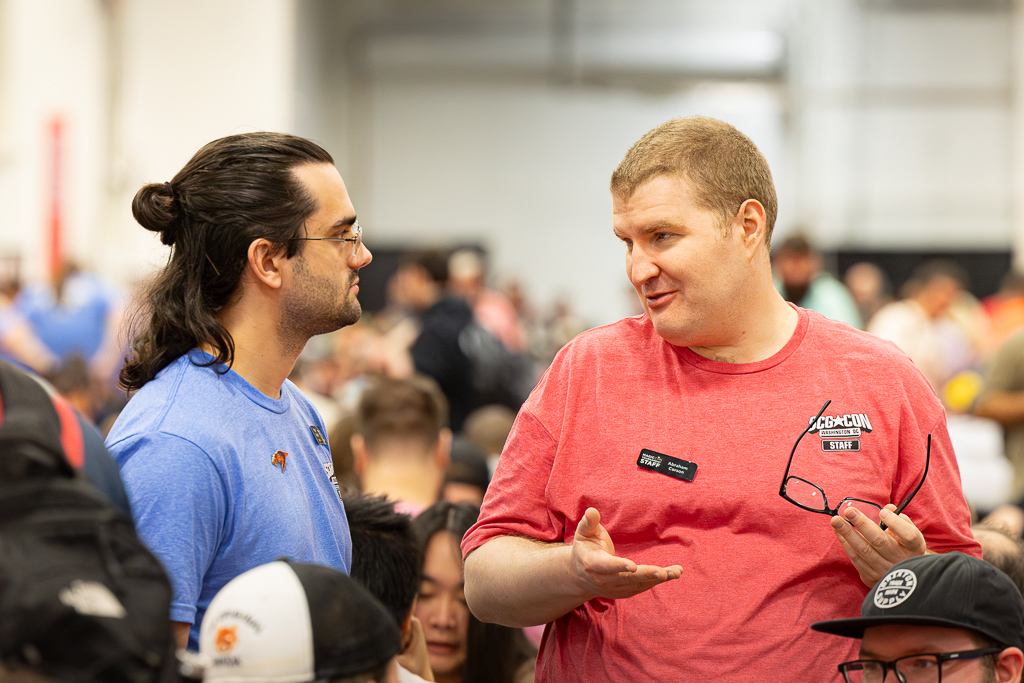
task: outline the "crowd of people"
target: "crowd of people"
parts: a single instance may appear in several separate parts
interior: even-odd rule
[[[839,281],[807,238],[797,234],[771,246],[778,201],[767,163],[750,140],[724,122],[698,117],[668,121],[636,142],[612,176],[613,226],[644,313],[588,331],[563,302],[549,320],[538,320],[515,289],[493,290],[483,253],[470,249],[408,252],[388,284],[385,310],[364,314],[359,303],[359,273],[373,262],[351,197],[328,152],[308,140],[275,132],[235,135],[206,144],[172,179],[140,188],[132,207],[136,220],[171,249],[168,264],[128,304],[93,275],[69,264],[51,284],[4,290],[0,318],[0,437],[10,453],[0,460],[0,517],[0,680],[217,681],[224,683],[617,681],[775,678],[853,681],[1021,681],[1024,658],[1024,290],[1012,274],[998,296],[972,302],[962,268],[942,260],[921,265],[895,300],[876,264],[856,264]],[[1020,474],[1004,507],[972,510],[964,497],[948,420],[972,411],[1006,426],[1006,453]]]

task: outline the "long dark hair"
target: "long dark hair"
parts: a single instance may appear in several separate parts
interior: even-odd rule
[[[334,163],[330,154],[309,140],[286,134],[262,132],[229,136],[207,144],[167,183],[151,183],[140,188],[132,203],[133,217],[146,229],[160,234],[163,243],[173,248],[168,263],[147,287],[130,322],[130,350],[118,380],[127,391],[140,388],[173,360],[203,343],[213,348],[216,362],[230,367],[234,354],[234,340],[215,315],[234,297],[246,262],[250,243],[264,237],[284,249],[289,258],[297,254],[303,244],[293,239],[302,236],[303,222],[318,208],[292,169],[308,163]]]
[[[470,613],[467,636],[467,656],[463,672],[463,683],[512,683],[519,665],[537,654],[520,630],[482,622]],[[468,503],[451,503],[447,501],[440,501],[421,513],[413,522],[421,542],[421,557],[425,558],[426,548],[430,540],[436,533],[443,532],[451,533],[459,542],[476,521],[480,509]]]

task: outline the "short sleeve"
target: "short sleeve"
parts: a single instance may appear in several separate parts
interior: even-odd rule
[[[556,452],[556,442],[544,425],[525,407],[518,415],[499,462],[482,507],[478,522],[467,532],[462,544],[463,557],[493,538],[505,535],[522,535],[544,542],[563,541],[565,520],[551,509],[546,499],[546,491]]]
[[[140,537],[164,566],[173,587],[170,620],[194,624],[197,604],[205,576],[217,554],[226,520],[227,502],[222,478],[204,451],[184,438],[162,433],[149,433],[133,438],[130,443],[120,442],[112,447],[121,466],[121,476],[130,501],[134,520]]]
[[[929,433],[915,435],[916,444],[904,444],[915,452],[914,458],[901,455],[901,461],[907,461],[900,498],[893,501],[898,504],[911,492],[924,474],[924,455],[929,434],[932,439],[928,471],[918,495],[911,501],[905,511],[925,537],[929,549],[936,552],[960,551],[981,558],[981,549],[970,530],[971,514],[963,494],[958,465],[947,429],[944,411],[940,409],[939,419],[932,425]]]

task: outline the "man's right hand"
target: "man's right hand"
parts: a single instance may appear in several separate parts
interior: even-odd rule
[[[587,509],[576,530],[572,545],[571,565],[585,593],[604,598],[628,598],[667,581],[679,578],[682,573],[682,567],[678,565],[663,567],[651,565],[638,565],[631,560],[616,556],[613,542],[608,532],[600,523],[600,513],[593,507]]]

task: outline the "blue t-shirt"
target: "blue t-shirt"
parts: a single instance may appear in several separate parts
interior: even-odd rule
[[[106,335],[108,318],[120,304],[120,297],[115,290],[91,273],[80,271],[69,275],[64,287],[64,300],[58,303],[53,287],[44,283],[30,284],[23,288],[16,297],[15,305],[28,321],[37,337],[56,355],[64,360],[77,353],[88,361],[99,351]]]
[[[173,587],[170,620],[191,623],[189,649],[197,648],[199,626],[212,597],[230,580],[249,569],[283,557],[299,562],[327,565],[348,573],[351,561],[351,539],[322,419],[307,398],[289,381],[284,382],[279,400],[266,396],[232,370],[220,375],[211,367],[200,367],[189,361],[208,362],[211,356],[195,349],[170,364],[136,393],[123,410],[106,441],[121,470],[138,532],[167,570]]]

